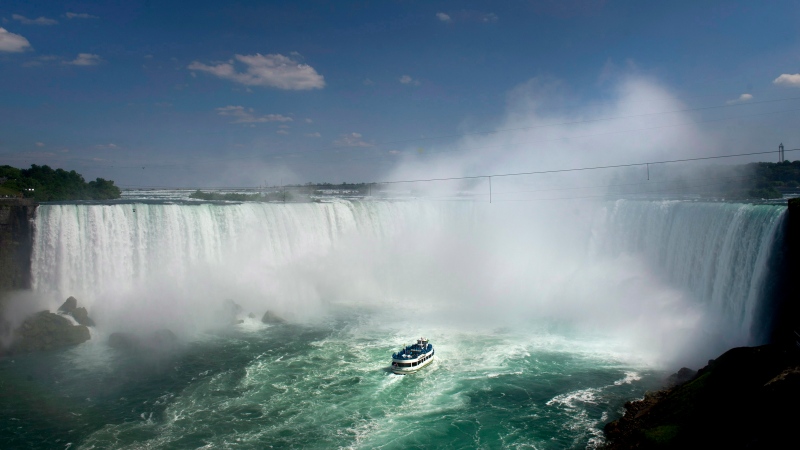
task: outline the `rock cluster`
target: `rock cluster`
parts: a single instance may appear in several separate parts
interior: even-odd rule
[[[58,312],[70,315],[81,325],[90,326],[95,326],[94,322],[88,315],[86,308],[82,307],[77,307],[77,300],[71,296],[59,307]]]
[[[687,381],[661,391],[646,394],[644,399],[626,403],[624,417],[606,425],[605,432],[609,441],[605,449],[655,448],[666,449],[701,448],[784,448],[787,442],[796,442],[795,426],[800,420],[800,409],[796,407],[800,399],[800,352],[795,348],[767,345],[768,346],[734,348],[709,363]],[[674,376],[679,379],[690,374],[687,370]]]
[[[84,307],[77,307],[77,300],[71,296],[58,310],[60,314],[52,313],[46,310],[37,313],[27,318],[18,329],[14,331],[14,339],[8,351],[10,353],[25,353],[29,352],[53,350],[73,346],[85,342],[91,338],[88,326],[95,326]],[[67,317],[63,316],[68,314],[74,318],[80,325],[75,325]]]

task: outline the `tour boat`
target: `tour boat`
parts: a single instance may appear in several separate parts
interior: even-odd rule
[[[434,351],[433,347],[426,338],[419,338],[415,344],[406,346],[396,353],[392,353],[392,371],[396,374],[404,374],[413,373],[431,363],[434,356]]]

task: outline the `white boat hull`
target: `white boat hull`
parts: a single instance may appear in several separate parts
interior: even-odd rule
[[[392,372],[396,374],[408,374],[413,373],[425,367],[431,363],[435,357],[431,353],[430,357],[421,362],[420,361],[417,365],[413,365],[409,367],[403,367],[398,364],[412,364],[418,361],[415,360],[393,360],[392,368]]]

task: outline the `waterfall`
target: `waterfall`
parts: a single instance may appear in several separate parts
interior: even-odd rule
[[[752,343],[759,331],[754,321],[765,295],[770,268],[769,259],[774,249],[781,244],[782,237],[778,232],[786,211],[785,206],[725,203],[711,203],[676,201],[635,201],[619,200],[605,209],[605,228],[596,244],[602,251],[613,253],[631,252],[643,254],[648,261],[658,267],[671,284],[686,288],[696,300],[709,306],[712,311],[725,319],[743,335],[745,343]]]
[[[769,274],[769,260],[786,210],[784,206],[672,201],[621,201],[603,203],[517,204],[487,204],[464,202],[338,200],[324,203],[284,204],[191,204],[131,203],[100,205],[66,204],[41,205],[36,216],[32,268],[33,290],[60,300],[72,294],[107,320],[123,309],[127,317],[115,319],[121,324],[137,316],[137,312],[157,310],[164,320],[176,320],[188,307],[196,317],[224,298],[233,298],[252,310],[268,307],[295,316],[307,315],[333,301],[451,304],[451,315],[473,311],[482,320],[505,314],[504,321],[522,317],[553,317],[575,319],[611,328],[648,316],[640,327],[646,332],[666,313],[663,304],[677,297],[690,308],[703,308],[707,320],[718,321],[732,333],[731,344],[752,344],[754,322]],[[672,305],[670,314],[685,314]]]

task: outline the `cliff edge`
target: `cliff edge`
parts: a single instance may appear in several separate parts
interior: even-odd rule
[[[30,272],[33,228],[32,221],[38,204],[31,199],[13,198],[2,198],[0,202],[0,292],[19,289],[29,289],[31,282]]]
[[[731,349],[703,368],[690,380],[671,388],[645,395],[643,399],[626,403],[624,417],[605,426],[605,432],[608,442],[605,449],[760,448],[782,448],[787,442],[796,442],[795,426],[800,420],[800,351],[795,347],[766,345],[758,347],[743,347]]]

